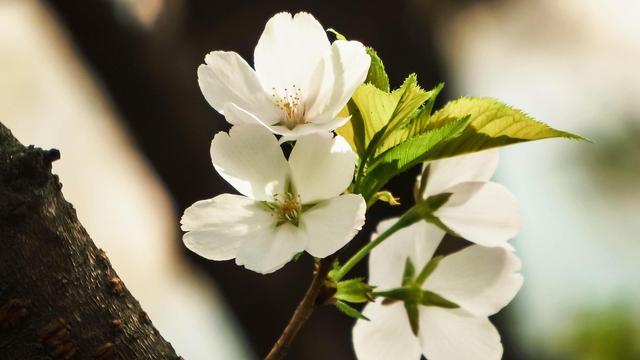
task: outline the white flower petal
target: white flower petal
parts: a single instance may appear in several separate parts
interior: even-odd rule
[[[353,94],[357,87],[365,81],[370,64],[370,57],[366,52],[364,47],[360,42],[352,41],[336,40],[331,47],[331,51],[324,56],[322,61],[314,71],[314,87],[310,88],[306,103],[307,121],[315,123],[325,123],[333,120],[346,104]]]
[[[471,242],[486,246],[501,246],[518,233],[521,227],[521,219],[518,212],[516,199],[504,186],[491,182],[465,182],[451,187],[447,191],[453,194],[445,204],[435,212],[442,222],[458,234]]]
[[[351,194],[346,194],[319,203],[310,209],[304,212],[300,217],[300,226],[306,234],[308,239],[306,247],[306,251],[315,257],[323,258],[336,252],[351,240],[361,228],[365,221],[366,203],[361,195]]]
[[[383,290],[401,286],[402,277],[407,257],[411,257],[412,261],[418,272],[430,260],[441,241],[445,232],[432,224],[422,221],[396,232],[371,251],[369,262],[369,283]],[[392,226],[399,219],[395,218],[383,221],[378,225],[376,233],[372,235],[372,240]]]
[[[280,114],[273,102],[265,92],[253,69],[235,52],[214,51],[205,56],[206,65],[200,65],[198,69],[198,81],[200,88],[208,103],[223,115],[225,104],[232,103],[244,110],[259,117],[264,123],[271,124],[279,121]]]
[[[496,329],[486,317],[476,317],[460,309],[447,309],[436,307],[420,307],[420,328],[419,335],[423,353],[428,360],[455,360],[462,359],[485,360],[499,360],[503,352],[500,336]]]
[[[473,181],[488,181],[493,175],[497,167],[499,156],[498,150],[488,150],[466,155],[463,155],[427,163],[423,166],[430,166],[425,195],[429,196],[439,194],[444,192],[450,187],[462,182]]]
[[[353,178],[357,156],[343,137],[339,136],[334,137],[329,133],[313,133],[299,138],[289,157],[289,163],[293,183],[295,190],[302,200],[302,204],[311,204],[322,200],[329,199],[341,194],[350,185]]]
[[[298,228],[288,223],[284,223],[265,232],[258,234],[252,238],[242,243],[241,247],[237,250],[236,263],[243,266],[248,269],[260,273],[265,274],[273,272],[281,268],[292,259],[294,255],[304,250],[306,244],[306,240],[302,231]]]
[[[182,237],[186,247],[199,255],[212,260],[227,260],[235,257],[238,247],[246,240],[252,238],[273,225],[273,219],[270,214],[262,209],[252,200],[244,196],[228,194],[223,194],[211,199],[199,201],[185,210],[181,220],[182,230],[189,231]]]
[[[358,320],[353,329],[353,342],[356,355],[359,360],[386,360],[390,359],[405,360],[419,360],[421,356],[421,350],[418,338],[412,333],[404,307],[400,301],[390,305],[382,305],[377,302],[368,304],[364,309],[363,314],[371,320]]]
[[[280,96],[284,96],[282,92],[286,87],[289,93],[293,93],[293,85],[302,92],[303,97],[309,88],[314,70],[330,47],[327,35],[320,23],[311,14],[301,12],[292,17],[290,13],[279,13],[272,17],[267,23],[254,52],[254,63],[257,74],[267,92],[272,93],[274,87]]]
[[[522,285],[523,281],[522,275],[518,273],[521,267],[521,262],[515,254],[505,248],[499,247],[490,248],[474,245],[448,256],[441,261],[436,269],[422,287],[434,292],[457,304],[475,315],[486,316],[494,314],[508,304],[514,297]]]
[[[255,200],[271,200],[274,193],[283,194],[289,170],[286,160],[275,136],[261,125],[234,125],[229,133],[220,132],[215,135],[211,145],[211,154],[213,165],[220,175],[241,193]]]
[[[225,103],[223,107],[225,119],[232,125],[246,124],[251,125],[257,125],[262,124],[265,126],[254,114],[250,113],[233,103]]]

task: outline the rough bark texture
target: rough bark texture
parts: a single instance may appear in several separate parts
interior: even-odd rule
[[[51,173],[51,162],[60,157],[58,150],[45,150],[21,145],[6,127],[0,123],[0,359],[179,359],[171,345],[162,338],[136,300],[126,288],[112,267],[104,251],[97,248],[78,220],[74,208],[63,197],[57,176]]]

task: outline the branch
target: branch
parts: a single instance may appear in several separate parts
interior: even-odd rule
[[[73,206],[64,200],[58,176],[51,174],[51,163],[61,156],[57,150],[44,150],[20,144],[6,127],[0,123],[0,358],[7,359],[49,358],[54,359],[179,359],[171,345],[162,338],[138,302],[126,288],[112,267],[104,251],[97,248],[78,220]]]
[[[269,353],[264,360],[279,360],[284,358],[287,354],[299,331],[309,318],[318,304],[318,300],[324,285],[324,281],[332,266],[333,256],[325,259],[317,260],[315,264],[314,276],[310,285],[303,298],[297,307],[292,317],[279,338]]]

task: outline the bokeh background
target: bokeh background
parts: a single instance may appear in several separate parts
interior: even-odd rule
[[[63,192],[98,245],[107,251],[116,269],[162,333],[186,359],[254,359],[265,354],[286,323],[308,283],[312,266],[308,256],[267,277],[236,267],[232,262],[212,263],[187,252],[181,244],[178,218],[184,209],[197,200],[233,190],[212,170],[207,149],[215,132],[229,128],[223,118],[207,105],[196,84],[196,69],[209,50],[235,50],[251,62],[253,49],[267,19],[278,11],[310,11],[325,25],[375,48],[382,57],[395,87],[411,72],[417,72],[421,84],[428,88],[443,80],[448,85],[441,101],[464,95],[493,96],[522,109],[555,127],[592,138],[594,144],[553,140],[504,148],[498,176],[519,198],[525,229],[513,242],[524,262],[525,285],[513,304],[494,318],[503,336],[505,359],[640,359],[640,2],[636,0],[330,1],[91,0],[0,0],[0,119],[22,142],[61,150],[63,159],[53,164],[64,185]],[[291,351],[291,359],[353,359],[350,337],[352,321],[328,307],[315,313]],[[377,207],[355,243],[363,243],[377,220],[400,210]],[[394,192],[409,200],[411,175],[393,182]]]

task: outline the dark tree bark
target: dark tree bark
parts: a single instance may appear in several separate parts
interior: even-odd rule
[[[16,140],[8,129],[0,123],[0,359],[179,359],[171,345],[161,337],[138,302],[126,288],[112,267],[104,251],[97,248],[78,220],[73,206],[64,200],[58,178],[51,173],[51,163],[61,156],[57,150],[44,150],[31,146],[25,147]]]

